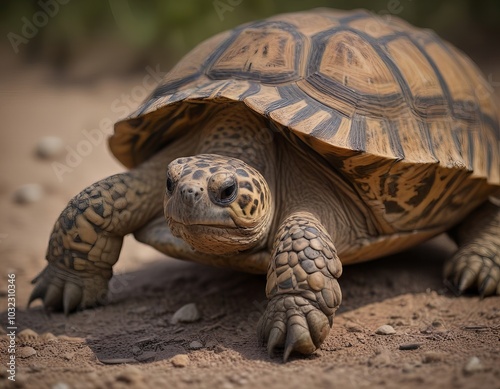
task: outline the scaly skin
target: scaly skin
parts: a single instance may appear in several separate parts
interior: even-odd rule
[[[29,302],[41,297],[47,310],[63,310],[67,313],[101,303],[106,293],[113,266],[118,259],[124,234],[134,233],[136,238],[171,256],[259,273],[267,271],[266,293],[269,303],[258,327],[259,336],[271,355],[277,347],[284,347],[284,361],[294,352],[309,354],[315,351],[327,337],[342,298],[337,278],[343,273],[339,256],[353,248],[370,247],[381,234],[370,221],[369,210],[359,199],[354,191],[331,171],[318,169],[319,161],[308,155],[298,153],[288,141],[277,137],[271,142],[256,142],[268,124],[260,117],[246,110],[231,108],[216,111],[201,131],[190,131],[200,138],[180,138],[137,168],[99,181],[72,199],[55,224],[47,253],[48,267],[34,280],[36,284]],[[468,218],[458,230],[457,237],[460,248],[446,266],[446,276],[461,291],[474,286],[483,295],[499,293],[500,267],[500,207],[488,204]],[[163,209],[166,219],[159,219]]]
[[[108,282],[112,275],[112,267],[118,259],[124,236],[139,229],[161,212],[166,164],[173,158],[169,153],[161,152],[135,169],[106,178],[88,187],[70,201],[57,220],[52,231],[46,256],[49,265],[33,281],[35,287],[30,297],[29,304],[40,297],[46,310],[63,310],[67,314],[75,310],[98,305],[104,302],[108,287]]]
[[[268,351],[271,355],[277,346],[284,346],[284,361],[286,362],[293,350],[307,355],[315,351],[326,338],[333,323],[334,314],[341,302],[342,296],[337,280],[342,272],[342,265],[329,235],[315,216],[305,212],[299,212],[289,216],[282,224],[277,235],[267,275],[266,295],[270,301],[258,325],[259,337],[263,343],[267,342]]]
[[[445,278],[455,291],[460,294],[469,289],[477,290],[481,296],[500,295],[500,206],[490,202],[485,204],[471,214],[453,231],[452,235],[459,247],[456,253],[446,262],[444,270]]]

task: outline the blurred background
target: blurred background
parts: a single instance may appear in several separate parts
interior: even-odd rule
[[[110,0],[106,1],[60,0],[25,0],[21,1],[1,1],[0,6],[0,16],[3,42],[26,63],[43,63],[50,66],[59,75],[82,81],[98,77],[107,72],[117,74],[143,69],[147,64],[161,63],[162,67],[169,68],[185,53],[199,42],[214,34],[242,23],[280,13],[327,6],[342,9],[365,8],[382,15],[397,15],[418,26],[431,28],[476,58],[482,58],[498,50],[500,33],[500,2],[496,0],[436,0],[432,1],[400,0],[204,0],[167,1],[163,0]],[[23,32],[23,25],[34,23],[35,34],[28,28]]]
[[[112,132],[114,122],[132,113],[168,70],[188,51],[201,41],[221,31],[232,28],[242,23],[276,14],[325,6],[344,9],[365,8],[377,14],[401,17],[418,26],[430,28],[469,54],[479,65],[497,94],[500,88],[500,0],[438,0],[428,1],[406,0],[154,0],[2,0],[0,4],[0,118],[0,261],[5,272],[12,268],[20,278],[19,296],[21,304],[32,288],[27,284],[45,265],[44,255],[53,223],[70,198],[95,181],[124,169],[108,152],[106,139]],[[128,237],[116,271],[128,271],[163,256]]]

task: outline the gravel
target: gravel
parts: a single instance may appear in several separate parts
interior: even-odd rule
[[[21,204],[26,204],[38,202],[42,198],[43,194],[43,189],[41,185],[34,183],[26,184],[21,186],[15,191],[13,199],[16,203]]]
[[[47,136],[42,138],[41,138],[36,146],[36,154],[39,158],[46,159],[55,159],[60,156],[61,156],[64,150],[64,142],[61,138],[54,136]]]
[[[17,350],[16,355],[17,356],[21,358],[28,358],[32,356],[37,354],[36,350],[34,348],[30,347],[21,347]]]
[[[171,363],[176,367],[185,367],[189,365],[190,361],[189,356],[185,354],[178,354],[171,358]]]
[[[406,344],[402,344],[399,346],[399,350],[415,350],[419,348],[420,346],[420,344],[416,343],[408,343]]]
[[[476,373],[481,372],[484,370],[484,366],[478,357],[474,356],[472,356],[465,365],[463,369],[463,370],[466,375],[470,375]]]
[[[202,343],[198,341],[194,341],[189,344],[189,348],[193,350],[197,350],[202,348],[204,347]]]
[[[191,303],[183,306],[175,312],[170,321],[171,324],[176,324],[180,322],[187,323],[194,322],[200,319],[201,316],[195,303]]]
[[[391,326],[386,324],[387,325],[383,325],[376,329],[375,333],[379,335],[391,335],[396,333],[395,329]]]

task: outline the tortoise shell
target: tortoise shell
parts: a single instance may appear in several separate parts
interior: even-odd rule
[[[500,185],[500,132],[499,119],[490,85],[469,58],[431,31],[418,29],[395,17],[380,17],[362,10],[348,11],[317,9],[312,11],[285,14],[243,25],[215,36],[198,45],[174,67],[143,105],[129,118],[117,123],[110,144],[112,152],[127,168],[136,166],[209,115],[214,104],[230,102],[240,104],[269,119],[274,128],[300,148],[323,159],[351,184],[380,220],[382,230],[388,233],[403,230],[424,229],[434,226],[450,226],[483,201]]]

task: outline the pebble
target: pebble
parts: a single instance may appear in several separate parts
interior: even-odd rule
[[[415,371],[414,366],[408,363],[404,363],[402,367],[402,372],[405,373],[411,373]]]
[[[422,357],[422,362],[425,363],[432,363],[439,362],[445,359],[445,355],[442,353],[434,351],[428,351],[424,353]]]
[[[171,324],[176,324],[180,322],[188,323],[196,321],[200,319],[200,314],[197,307],[195,303],[191,303],[185,305],[176,311],[172,317],[170,321]]]
[[[32,356],[37,354],[36,350],[34,348],[30,347],[21,347],[17,350],[16,354],[18,357],[23,358],[28,358]]]
[[[46,342],[48,342],[57,341],[58,340],[56,336],[53,334],[49,332],[48,332],[41,335],[40,338]]]
[[[420,346],[420,344],[416,343],[408,343],[406,344],[402,344],[399,346],[399,350],[415,350],[419,348]]]
[[[200,349],[204,347],[202,343],[198,341],[194,341],[190,343],[189,346],[190,349],[196,350]]]
[[[133,358],[111,358],[107,359],[99,359],[100,362],[104,364],[112,365],[117,364],[125,364],[134,363],[137,361]]]
[[[468,361],[464,367],[463,370],[465,374],[470,375],[475,373],[484,371],[484,366],[478,357],[474,356],[468,360]]]
[[[396,332],[394,328],[392,326],[388,325],[383,325],[376,329],[375,333],[379,335],[388,335],[395,334]]]
[[[135,357],[135,359],[140,362],[147,362],[155,360],[156,354],[154,351],[147,351]]]
[[[378,350],[376,351],[376,355],[371,358],[368,362],[369,367],[370,366],[387,366],[391,364],[391,356],[389,352],[390,351],[383,349],[385,350]]]
[[[69,360],[73,359],[75,353],[73,352],[69,352],[64,354],[63,353],[62,357],[67,360],[69,361]]]
[[[123,383],[132,384],[136,384],[143,380],[143,373],[141,370],[134,366],[130,365],[126,367],[126,371],[125,371],[121,373],[116,376],[116,381],[125,382]]]
[[[63,153],[64,149],[64,143],[62,139],[58,137],[54,136],[47,136],[42,138],[41,138],[36,146],[36,153],[39,158],[46,159],[55,159]]]
[[[347,323],[345,326],[345,327],[348,332],[359,333],[363,332],[363,330],[361,326],[357,324],[353,323]]]
[[[67,384],[63,382],[61,382],[54,384],[52,387],[52,389],[70,389],[70,386]]]
[[[16,203],[21,204],[26,204],[38,202],[42,198],[43,194],[43,189],[41,185],[34,183],[32,184],[26,184],[21,186],[15,191],[13,199]]]
[[[171,363],[176,367],[185,367],[189,365],[190,361],[189,356],[185,354],[178,354],[171,358]]]

